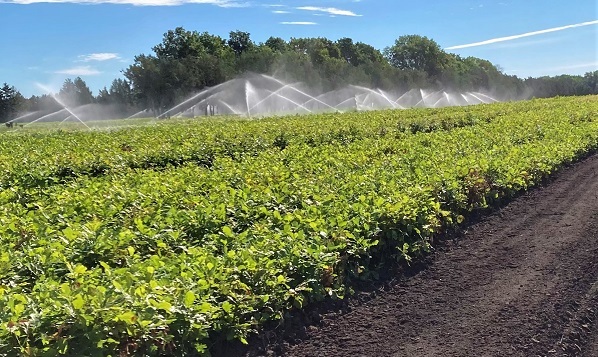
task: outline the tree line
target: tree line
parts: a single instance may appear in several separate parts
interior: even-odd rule
[[[132,64],[122,71],[124,78],[114,79],[109,88],[103,87],[95,97],[85,82],[79,77],[65,81],[57,97],[71,107],[94,103],[115,105],[124,113],[140,109],[150,109],[157,115],[193,93],[224,82],[247,72],[270,74],[287,81],[300,81],[324,91],[336,89],[351,84],[388,90],[408,90],[413,88],[467,90],[493,93],[504,100],[571,95],[598,94],[598,71],[589,72],[582,76],[563,75],[559,76],[522,79],[505,73],[490,61],[474,57],[464,57],[444,51],[434,40],[418,35],[407,35],[399,37],[394,44],[381,51],[365,43],[343,38],[333,41],[326,38],[292,38],[288,41],[278,37],[271,37],[262,43],[253,42],[248,32],[232,31],[227,39],[205,32],[190,31],[180,27],[165,33],[161,42],[152,48],[152,53],[136,55]],[[24,98],[15,87],[5,83],[0,89],[0,121],[7,121],[21,113],[62,108],[53,98],[47,95]]]

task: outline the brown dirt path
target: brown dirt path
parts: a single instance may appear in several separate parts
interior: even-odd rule
[[[598,244],[598,154],[559,173],[550,184],[519,197],[507,206],[469,228],[464,234],[435,253],[429,266],[416,275],[396,283],[387,291],[364,303],[351,306],[348,312],[327,317],[319,328],[308,328],[304,340],[295,344],[273,349],[287,356],[586,356],[598,356]]]

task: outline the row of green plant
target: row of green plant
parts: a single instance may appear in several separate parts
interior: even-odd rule
[[[471,210],[482,208],[539,182],[557,169],[598,147],[598,118],[596,97],[529,103],[535,110],[498,117],[491,121],[447,131],[364,138],[342,145],[336,143],[311,146],[303,142],[234,159],[224,156],[214,158],[211,169],[191,164],[157,170],[124,169],[99,177],[85,177],[49,187],[14,187],[0,191],[0,354],[54,355],[60,353],[83,355],[154,354],[179,355],[208,353],[211,342],[245,338],[265,322],[282,318],[285,312],[328,297],[343,298],[355,279],[374,279],[380,268],[390,261],[411,260],[429,250],[432,239],[448,227],[461,223]]]
[[[448,130],[458,127],[472,125],[523,110],[534,110],[550,104],[542,100],[525,105],[514,103],[488,107],[480,106],[435,110],[383,111],[379,112],[322,114],[304,117],[273,118],[260,120],[221,119],[211,120],[167,120],[156,122],[152,125],[114,130],[65,132],[61,130],[51,132],[46,125],[38,132],[16,132],[0,134],[0,188],[45,186],[83,175],[97,176],[127,168],[157,168],[193,163],[210,167],[216,157],[230,157],[238,160],[241,156],[254,155],[271,148],[283,149],[289,145],[304,143],[313,146],[329,144],[343,145],[356,140],[438,130]],[[124,119],[121,124],[128,123]]]

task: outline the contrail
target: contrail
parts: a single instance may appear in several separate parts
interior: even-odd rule
[[[461,45],[453,46],[445,48],[445,49],[449,50],[466,48],[486,45],[501,42],[513,40],[521,38],[543,34],[553,32],[560,31],[572,28],[594,25],[598,24],[598,20],[592,21],[558,27],[542,30],[525,33],[511,36],[496,38],[484,41]]]

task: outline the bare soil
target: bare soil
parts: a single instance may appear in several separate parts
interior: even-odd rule
[[[445,242],[428,258],[429,264],[412,275],[397,278],[384,289],[379,289],[364,299],[354,298],[339,311],[324,315],[301,328],[302,332],[280,342],[245,351],[246,355],[325,356],[598,356],[598,155],[594,155],[558,173],[549,184],[530,191],[469,227],[462,233]]]

